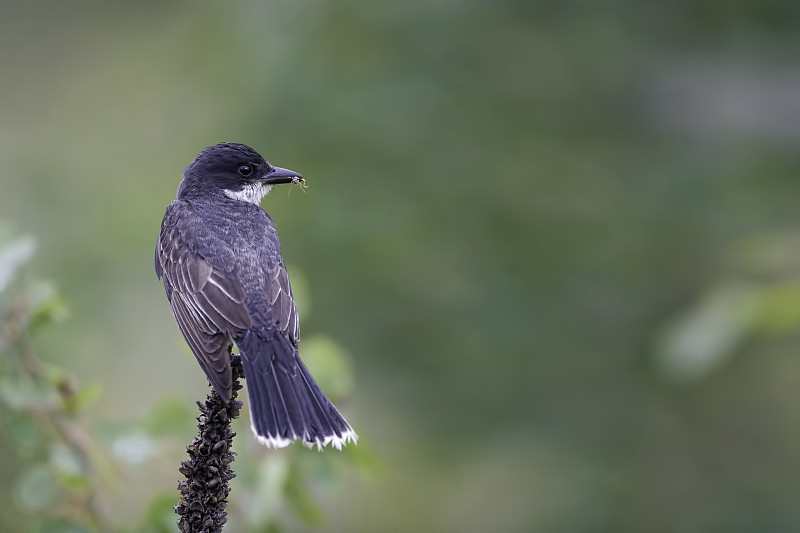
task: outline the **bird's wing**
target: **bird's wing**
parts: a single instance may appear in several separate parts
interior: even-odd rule
[[[235,264],[232,252],[226,245],[205,229],[202,220],[196,215],[188,204],[175,202],[167,208],[156,247],[155,260],[156,275],[162,280],[176,320],[182,333],[212,385],[226,402],[230,400],[232,383],[229,354],[230,340],[252,326],[252,320],[244,302],[245,298],[244,289],[235,274]]]
[[[266,269],[266,294],[271,310],[272,319],[276,329],[290,340],[296,348],[300,339],[298,314],[292,292],[287,271],[282,261],[271,268]]]

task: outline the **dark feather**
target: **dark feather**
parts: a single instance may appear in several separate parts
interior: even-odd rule
[[[291,288],[287,271],[283,263],[278,263],[275,268],[269,271],[266,282],[266,294],[271,307],[273,320],[277,330],[287,337],[297,347],[300,338],[297,311]]]
[[[232,269],[225,269],[233,263],[205,257],[194,245],[195,241],[184,236],[202,226],[202,221],[186,206],[176,206],[172,204],[166,212],[156,248],[156,272],[163,280],[166,292],[179,328],[211,383],[223,399],[227,401],[231,398],[232,380],[229,357],[230,339],[238,337],[252,325],[252,319],[244,303],[244,289]],[[224,243],[218,241],[215,245],[221,250],[221,257],[225,259],[232,255]],[[177,209],[181,210],[178,217]]]

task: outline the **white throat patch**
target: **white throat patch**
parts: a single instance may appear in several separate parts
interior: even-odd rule
[[[258,181],[245,185],[241,190],[236,191],[225,189],[223,191],[225,195],[232,199],[251,203],[259,206],[261,201],[270,191],[273,185],[268,185]]]

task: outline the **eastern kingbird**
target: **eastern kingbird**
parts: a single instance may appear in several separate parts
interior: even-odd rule
[[[222,143],[204,149],[185,170],[175,200],[167,207],[156,246],[154,270],[163,284],[178,326],[213,387],[224,401],[229,402],[232,394],[232,376],[229,353],[233,342],[239,348],[249,394],[252,429],[259,441],[270,447],[285,447],[299,437],[307,447],[331,445],[339,449],[349,441],[356,442],[357,435],[321,390],[298,355],[299,331],[298,317],[274,222],[259,203],[275,184],[304,182],[299,173],[271,165],[253,149],[242,144]]]

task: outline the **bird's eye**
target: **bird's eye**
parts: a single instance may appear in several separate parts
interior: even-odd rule
[[[243,165],[238,168],[238,172],[243,176],[248,176],[252,173],[252,169],[251,166],[247,165]]]

